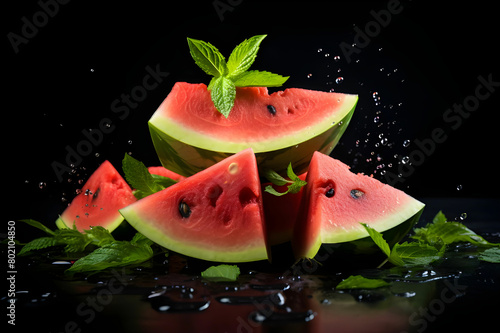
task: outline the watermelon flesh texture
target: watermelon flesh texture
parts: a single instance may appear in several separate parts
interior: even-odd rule
[[[119,226],[124,219],[118,210],[136,201],[131,188],[109,161],[105,161],[99,166],[89,178],[82,188],[80,193],[73,199],[71,203],[63,212],[57,220],[56,224],[60,229],[65,228],[73,228],[73,224],[81,232],[88,230],[95,226],[101,226],[107,229],[111,232]]]
[[[296,258],[314,258],[322,243],[326,244],[351,242],[369,237],[368,233],[360,223],[366,223],[379,232],[389,232],[407,221],[415,223],[424,208],[424,204],[401,191],[366,175],[351,173],[348,166],[338,160],[318,152],[313,155],[306,180],[308,183],[305,188],[299,214],[295,224],[292,244]],[[399,233],[398,237],[405,236]]]
[[[264,191],[266,187],[270,185],[277,191],[281,193],[287,191],[287,185],[280,186],[269,183],[263,183],[262,186],[264,212],[265,216],[267,231],[268,242],[270,246],[282,244],[291,241],[294,225],[300,206],[304,187],[302,187],[298,193],[288,193],[282,196],[276,196]],[[308,173],[304,173],[298,176],[301,180],[305,180]]]
[[[180,175],[170,170],[169,170],[162,166],[149,166],[148,169],[149,173],[165,177],[167,177],[176,181],[180,181],[186,178],[186,177]]]
[[[268,259],[260,182],[254,153],[250,148],[232,156],[178,183],[138,201],[119,211],[134,228],[155,242],[173,251],[199,259],[222,262],[244,262]]]
[[[177,173],[187,176],[194,174],[233,154],[249,147],[255,152],[259,168],[263,169],[268,168],[278,172],[285,171],[290,161],[297,174],[305,172],[314,151],[320,151],[328,155],[338,142],[347,127],[357,102],[357,95],[325,92],[293,88],[269,94],[267,88],[261,87],[237,88],[235,104],[227,119],[215,109],[206,85],[177,82],[149,121],[149,127],[155,148],[163,166]]]

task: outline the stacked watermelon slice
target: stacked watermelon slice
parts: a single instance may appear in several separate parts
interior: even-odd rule
[[[295,258],[314,258],[322,244],[352,242],[369,236],[360,223],[366,223],[380,232],[389,232],[403,227],[404,231],[397,233],[397,238],[404,236],[418,219],[425,205],[405,193],[371,177],[350,172],[348,166],[328,156],[345,130],[352,116],[358,96],[301,89],[289,89],[269,95],[266,88],[237,88],[235,106],[228,118],[221,117],[211,101],[206,86],[178,82],[153,116],[149,123],[154,144],[164,168],[150,169],[152,173],[160,171],[180,181],[172,186],[136,201],[132,196],[132,191],[119,175],[114,177],[92,175],[89,182],[100,179],[100,183],[85,184],[82,191],[91,188],[92,195],[82,199],[80,194],[61,216],[57,225],[62,227],[74,224],[79,228],[88,228],[90,222],[109,228],[116,227],[117,221],[124,218],[136,229],[155,242],[171,250],[200,259],[222,262],[244,262],[271,259],[271,246],[291,241]],[[308,183],[300,192],[277,197],[263,191],[262,176],[263,169],[285,170],[290,163],[294,169],[303,172],[299,177]],[[105,191],[109,182],[119,186],[129,200],[122,200],[122,193]],[[88,204],[96,206],[92,222],[80,210],[88,208]],[[107,166],[99,168],[96,173],[117,173]],[[103,210],[115,212],[112,218],[107,215],[95,216]]]

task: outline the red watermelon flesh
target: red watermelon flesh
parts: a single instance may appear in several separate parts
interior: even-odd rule
[[[246,149],[190,177],[163,190],[142,199],[120,210],[120,212],[130,224],[140,232],[155,242],[171,250],[200,259],[224,262],[242,262],[268,259],[261,189],[255,156],[252,149]]]
[[[270,246],[282,244],[291,240],[294,224],[298,214],[303,192],[303,188],[297,193],[288,193],[282,196],[276,196],[263,190],[270,184],[277,192],[284,192],[288,189],[286,185],[280,186],[269,183],[262,183],[263,204],[266,223],[268,242]],[[305,180],[307,175],[307,172],[299,175],[300,180]]]
[[[167,177],[176,181],[180,181],[186,178],[186,177],[180,175],[162,166],[150,166],[152,167],[148,167],[148,171],[152,174],[158,175],[160,176]]]
[[[384,232],[408,220],[421,212],[424,207],[424,204],[401,191],[366,175],[352,173],[347,165],[335,159],[315,151],[311,161],[306,180],[307,184],[304,192],[299,215],[294,227],[293,245],[296,258],[314,258],[322,243],[343,243],[367,237],[368,233],[360,223],[366,223],[379,232]]]
[[[131,188],[109,161],[105,161],[99,166],[89,178],[82,188],[80,193],[76,196],[56,221],[56,225],[60,228],[72,228],[74,224],[79,231],[88,230],[94,226],[101,226],[107,229],[111,232],[124,220],[118,210],[136,201]]]

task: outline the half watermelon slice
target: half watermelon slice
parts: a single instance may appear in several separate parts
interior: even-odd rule
[[[74,224],[80,232],[87,230],[94,226],[102,226],[111,232],[119,226],[124,219],[118,210],[136,201],[131,188],[109,161],[105,161],[97,168],[84,185],[77,196],[72,200],[71,204],[67,207],[56,221],[56,225],[61,229],[66,228],[72,228]]]
[[[162,246],[185,255],[205,260],[223,262],[244,262],[268,259],[261,189],[255,156],[250,148],[232,156],[210,167],[163,190],[142,199],[119,211],[135,229]]]
[[[361,240],[369,237],[368,233],[360,223],[366,223],[378,231],[390,235],[389,241],[394,244],[407,234],[418,220],[424,208],[424,204],[401,191],[366,175],[352,173],[347,165],[322,153],[316,152],[312,158],[306,180],[307,184],[303,194],[300,211],[294,227],[292,244],[296,258],[313,258],[317,253],[321,244],[344,243]]]
[[[169,94],[148,122],[154,146],[163,166],[184,176],[190,176],[233,154],[250,147],[254,150],[260,170],[271,169],[277,172],[285,171],[290,161],[296,174],[305,172],[314,151],[318,151],[329,154],[338,142],[345,130],[353,114],[358,97],[353,95],[293,88],[269,94],[266,87],[255,87],[237,88],[234,106],[227,119],[216,110],[206,85],[177,82]]]

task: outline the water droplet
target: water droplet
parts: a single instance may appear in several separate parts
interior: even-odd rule
[[[231,175],[235,175],[238,171],[239,168],[238,163],[231,163],[228,167],[228,171]]]
[[[132,144],[134,142],[132,140],[128,140],[128,144]]]
[[[404,140],[403,143],[403,147],[408,147],[410,145],[411,141],[409,140]]]
[[[99,153],[95,153],[95,157],[99,157],[101,155]]]
[[[342,77],[337,77],[335,81],[338,85],[339,84],[343,82],[344,80],[344,78]]]
[[[467,217],[467,212],[466,214],[465,212],[461,214],[459,218],[460,218],[461,221],[464,221]]]
[[[460,183],[459,185],[457,185],[456,189],[458,190],[456,191],[460,191],[464,188],[463,187]]]
[[[374,117],[374,121],[373,119],[374,123],[379,123],[380,119],[380,118],[381,117],[378,116]]]
[[[405,157],[402,157],[401,161],[404,165],[405,164],[409,163],[410,160],[408,156],[403,156]]]
[[[307,74],[307,78],[311,78],[312,77],[312,73],[308,73],[310,74]]]
[[[40,189],[44,189],[46,187],[46,183],[44,182],[40,182],[39,181],[38,186]]]
[[[319,53],[323,51],[322,48],[318,48],[317,52]]]
[[[93,74],[94,70],[93,67],[92,69],[91,67],[90,72],[92,72]]]
[[[340,56],[337,55],[336,57],[335,55],[333,59],[336,61],[339,61],[340,60]]]
[[[326,54],[323,56],[328,57],[331,55],[329,53],[324,53]]]

